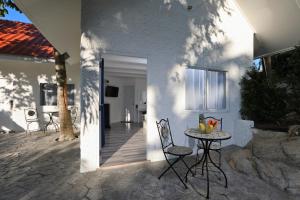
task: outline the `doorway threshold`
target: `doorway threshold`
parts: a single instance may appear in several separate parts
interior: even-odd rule
[[[138,165],[147,164],[145,163],[150,163],[150,161],[148,160],[142,160],[144,161],[139,161],[133,162],[122,164],[106,164],[100,165],[100,168],[104,170],[107,169],[115,169],[128,167]]]

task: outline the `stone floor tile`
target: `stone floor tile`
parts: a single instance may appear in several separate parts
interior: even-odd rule
[[[206,189],[206,182],[202,176],[194,178],[189,176],[187,185],[189,189],[185,189],[174,173],[170,171],[160,180],[156,177],[167,167],[166,162],[143,163],[122,167],[107,168],[98,170],[90,173],[80,174],[79,169],[80,163],[79,159],[80,153],[79,144],[79,140],[67,142],[54,142],[58,135],[55,133],[42,134],[34,133],[32,135],[18,134],[0,135],[0,157],[0,200],[18,200],[23,199],[38,200],[49,199],[53,200],[57,199],[62,200],[96,200],[100,199],[113,200],[140,200],[156,199],[161,200],[176,200],[182,199],[186,200],[205,199]],[[229,183],[229,187],[226,189],[221,185],[218,176],[211,175],[211,199],[223,200],[258,200],[256,199],[273,200],[282,199],[293,200],[300,199],[296,196],[291,196],[277,188],[268,184],[261,180],[256,176],[248,176],[233,170],[224,160],[223,167],[227,174]],[[180,164],[177,169],[181,175],[185,175],[185,171]],[[188,164],[192,164],[195,158],[187,158]],[[226,157],[226,151],[223,156]]]

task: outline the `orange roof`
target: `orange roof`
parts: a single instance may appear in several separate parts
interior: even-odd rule
[[[26,56],[42,58],[53,58],[54,52],[54,48],[49,42],[38,30],[33,24],[24,23],[20,22],[4,20],[0,20],[0,54],[16,55],[21,56]]]

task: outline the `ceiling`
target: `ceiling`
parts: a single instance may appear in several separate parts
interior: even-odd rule
[[[235,0],[238,4],[242,12],[249,22],[252,25],[256,32],[255,37],[255,50],[254,55],[257,57],[262,55],[280,51],[285,49],[289,49],[295,46],[300,44],[300,0]]]
[[[105,75],[108,75],[118,77],[123,77],[142,78],[146,78],[147,60],[148,59],[135,57],[128,56],[124,56],[109,54],[105,54],[102,56],[104,59],[104,65]]]
[[[246,18],[255,30],[254,51],[255,58],[256,57],[289,48],[290,48],[300,43],[300,0],[232,0],[235,1]],[[68,52],[70,56],[69,63],[78,63],[80,59],[80,38],[81,0],[15,0],[15,1],[18,6],[28,17],[56,49],[58,49],[61,53]]]
[[[80,37],[81,33],[80,29],[81,15],[81,0],[14,0],[17,5],[25,14],[54,47],[61,53],[67,52],[71,56],[67,61],[71,64],[79,63],[80,57]]]

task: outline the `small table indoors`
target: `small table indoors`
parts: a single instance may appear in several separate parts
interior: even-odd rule
[[[200,160],[199,160],[194,164],[190,167],[190,170],[188,170],[185,177],[185,181],[187,182],[187,177],[191,169],[198,167],[197,166],[202,163],[202,174],[203,174],[204,166],[206,170],[207,190],[207,194],[206,198],[209,198],[209,175],[208,164],[209,162],[222,173],[225,179],[225,188],[227,188],[227,178],[225,173],[221,168],[221,167],[216,164],[212,159],[210,155],[210,147],[212,143],[218,141],[223,140],[227,140],[231,138],[231,134],[222,131],[218,131],[210,133],[202,133],[199,129],[193,128],[195,129],[188,129],[183,133],[187,136],[198,140],[202,143],[203,147],[203,154]]]

